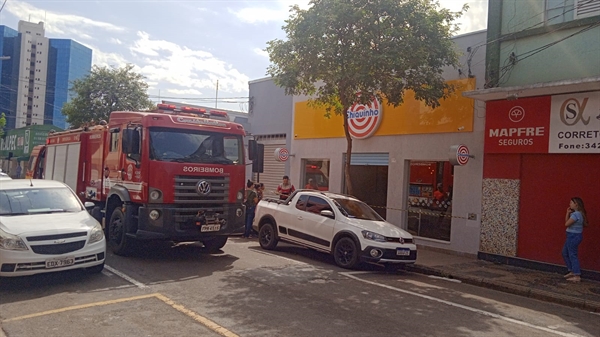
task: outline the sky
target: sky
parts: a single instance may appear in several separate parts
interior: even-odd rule
[[[270,63],[265,49],[268,41],[275,39],[286,39],[282,27],[289,16],[289,7],[296,3],[302,8],[308,8],[308,1],[298,0],[252,0],[246,1],[234,0],[53,0],[23,1],[7,0],[0,14],[0,24],[17,30],[19,21],[44,22],[46,37],[73,39],[93,50],[93,65],[119,67],[129,63],[135,66],[134,70],[144,75],[149,86],[148,94],[155,103],[161,99],[233,110],[248,111],[248,82],[267,77],[266,70]],[[460,24],[460,34],[486,29],[488,0],[439,0],[440,6],[457,12],[466,3],[471,9],[456,23]]]

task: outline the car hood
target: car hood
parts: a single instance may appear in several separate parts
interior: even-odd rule
[[[364,220],[352,218],[344,218],[341,220],[345,223],[359,228],[365,230],[371,231],[378,234],[388,237],[401,237],[406,239],[414,237],[408,232],[386,221],[382,221]]]
[[[56,233],[73,232],[90,229],[98,223],[95,219],[91,217],[87,211],[83,211],[75,213],[63,213],[37,214],[14,216],[0,216],[0,229],[8,233],[15,235],[21,235],[25,233],[48,234]]]

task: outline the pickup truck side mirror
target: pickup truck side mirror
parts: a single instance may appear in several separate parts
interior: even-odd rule
[[[330,210],[322,210],[320,213],[320,215],[333,219],[335,219],[335,217],[334,213]]]
[[[96,206],[95,205],[93,202],[86,201],[84,204],[84,207],[89,210],[90,209]]]

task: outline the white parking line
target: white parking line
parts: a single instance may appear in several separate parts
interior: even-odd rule
[[[507,317],[486,311],[453,302],[414,292],[387,285],[365,280],[355,276],[355,274],[363,274],[363,272],[341,272],[340,274],[352,279],[365,283],[410,295],[456,307],[483,315],[506,321],[515,324],[520,325],[550,333],[561,336],[570,337],[582,337],[580,335],[558,331],[545,327],[532,324]]]
[[[146,285],[140,282],[121,272],[107,265],[105,265],[105,269],[107,269],[114,274],[120,277],[133,284],[139,288],[144,289],[148,288]]]
[[[452,279],[444,277],[443,277],[432,275],[427,276],[430,278],[442,280],[451,282],[456,283],[461,283],[463,282],[457,279]]]
[[[305,265],[309,265],[309,264],[304,262],[281,256],[275,254],[269,253],[265,251],[260,250],[256,250],[255,252],[261,254],[267,255],[278,258],[283,259],[287,261],[292,262],[296,264]]]

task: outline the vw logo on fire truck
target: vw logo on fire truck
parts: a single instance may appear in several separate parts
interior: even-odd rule
[[[282,162],[284,162],[288,160],[289,158],[289,151],[285,148],[276,148],[274,152],[275,160]]]
[[[473,157],[473,156],[469,154],[469,150],[467,146],[466,146],[462,144],[458,145],[454,145],[450,147],[449,158],[450,163],[455,166],[458,165],[462,166],[467,164],[469,160],[469,158]]]
[[[382,112],[380,103],[375,96],[372,102],[368,105],[356,103],[347,111],[348,125],[350,135],[356,139],[364,139],[373,135],[380,125],[382,117]]]
[[[205,195],[205,196],[211,193],[211,187],[209,182],[205,180],[201,180],[203,181],[199,181],[196,186],[196,190],[199,195]]]

